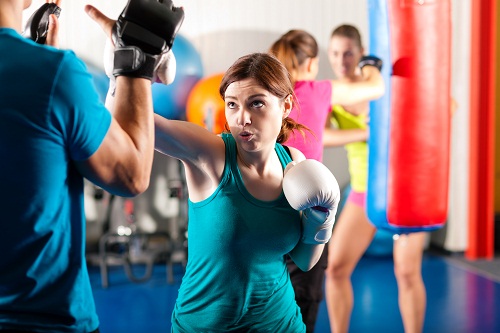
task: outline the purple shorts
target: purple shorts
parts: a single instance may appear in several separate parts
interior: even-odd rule
[[[351,190],[350,192],[347,200],[352,203],[356,205],[361,207],[365,207],[366,196],[366,192],[358,192]]]

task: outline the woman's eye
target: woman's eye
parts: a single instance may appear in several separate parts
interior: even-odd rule
[[[233,102],[227,102],[227,107],[231,109],[235,107],[235,103]]]
[[[251,104],[251,106],[255,108],[259,108],[263,106],[264,104],[263,102],[259,101],[252,101]]]

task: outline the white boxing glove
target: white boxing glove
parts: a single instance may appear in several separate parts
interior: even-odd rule
[[[161,54],[156,61],[154,73],[151,83],[161,83],[167,85],[171,84],[174,81],[176,73],[176,60],[173,51],[171,50]],[[105,104],[107,108],[111,110],[114,104],[114,98],[116,87],[116,80],[113,74],[114,62],[114,53],[115,49],[111,39],[107,38],[104,50],[104,67],[106,75],[110,78],[110,82]]]
[[[328,168],[320,162],[312,159],[307,159],[300,162],[292,162],[288,164],[284,171],[283,184],[283,190],[285,196],[292,208],[302,212],[302,225],[303,229],[301,241],[306,244],[324,244],[328,242],[331,237],[333,226],[335,222],[335,216],[340,199],[340,190],[337,180]]]

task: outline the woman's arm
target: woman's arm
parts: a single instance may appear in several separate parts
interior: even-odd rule
[[[384,94],[385,88],[383,78],[379,70],[374,66],[364,66],[362,70],[362,80],[354,82],[350,81],[332,80],[332,97],[331,104],[334,105],[338,104],[345,105],[350,105],[379,98]]]
[[[324,244],[305,244],[300,241],[296,246],[289,254],[292,259],[295,263],[301,270],[306,271],[310,270],[318,261],[322,253],[324,248]],[[299,162],[305,160],[305,157],[302,152],[297,149],[293,147],[289,147],[292,158],[294,162]]]
[[[162,153],[178,159],[182,161],[186,172],[186,179],[191,200],[196,201],[202,200],[210,195],[219,184],[224,169],[225,159],[225,145],[221,137],[212,133],[198,125],[184,121],[170,120],[156,114],[154,115],[155,127],[155,149]]]
[[[297,266],[303,271],[308,271],[314,267],[320,258],[323,252],[325,244],[307,244],[299,242],[295,247],[289,254],[292,259]]]
[[[363,142],[368,140],[369,132],[368,128],[366,129],[336,129],[327,127],[324,132],[323,139],[323,147],[333,147],[342,146],[350,143],[359,142]]]
[[[295,162],[299,162],[306,159],[304,154],[301,151],[294,147],[288,146],[290,150],[290,154],[293,161]]]
[[[208,158],[215,153],[217,155],[217,148],[225,146],[221,138],[200,126],[186,121],[173,120],[167,119],[157,114],[154,115],[155,129],[155,149],[162,153],[186,162],[190,161],[193,162]]]

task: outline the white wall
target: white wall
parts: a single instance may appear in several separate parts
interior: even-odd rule
[[[468,200],[469,192],[468,188],[469,156],[469,99],[470,37],[470,24],[471,0],[452,0],[452,6],[453,32],[452,39],[452,95],[458,103],[458,108],[452,119],[452,135],[450,161],[449,212],[449,221],[444,229],[434,233],[431,241],[439,245],[449,251],[456,252],[463,252],[467,249],[468,226]]]
[[[278,36],[291,28],[299,28],[307,30],[317,38],[321,48],[325,50],[332,27],[346,21],[357,25],[366,37],[367,15],[365,0],[336,1],[326,0],[301,1],[297,0],[256,0],[247,2],[228,0],[203,1],[199,0],[177,0],[174,4],[184,7],[186,15],[180,33],[192,41],[201,54],[205,64],[205,70],[208,75],[225,69],[239,56],[250,50],[267,50],[273,40],[259,39],[259,35]],[[82,10],[87,3],[94,5],[112,18],[116,18],[127,1],[123,0],[104,1],[94,0],[72,0],[63,2],[60,21],[62,26],[61,33],[61,41],[62,47],[73,49],[77,54],[98,64],[102,64],[101,55],[104,43],[102,34],[99,29]],[[255,36],[244,35],[251,38],[238,39],[231,35],[235,32],[236,37],[241,32],[254,32]],[[26,11],[26,16],[45,1],[34,0],[31,8]],[[225,36],[216,43],[207,41],[207,36],[220,35]],[[322,76],[331,75],[329,71]]]
[[[238,57],[244,54],[256,51],[266,51],[270,44],[283,33],[290,29],[297,28],[307,30],[316,37],[320,46],[320,71],[319,78],[333,78],[326,56],[326,48],[332,28],[342,23],[350,23],[359,27],[367,48],[368,35],[367,0],[256,0],[250,1],[216,0],[209,1],[195,0],[176,0],[175,5],[184,7],[186,15],[180,34],[188,38],[198,50],[203,62],[205,74],[209,75],[223,71]],[[466,247],[467,230],[468,158],[469,72],[470,0],[452,0],[453,10],[453,25],[452,94],[460,105],[452,121],[452,144],[450,177],[450,217],[446,231],[436,235],[436,242],[453,251],[463,251]],[[67,0],[62,3],[63,10],[61,14],[61,47],[72,49],[81,57],[101,67],[105,37],[101,30],[84,12],[84,5],[88,3],[94,5],[112,18],[116,18],[127,1],[123,0],[104,1],[100,0]],[[325,164],[332,169],[342,186],[348,182],[347,163],[344,150],[339,148],[325,150]],[[30,12],[42,4],[45,0],[34,0],[31,8],[26,11],[26,19]]]

